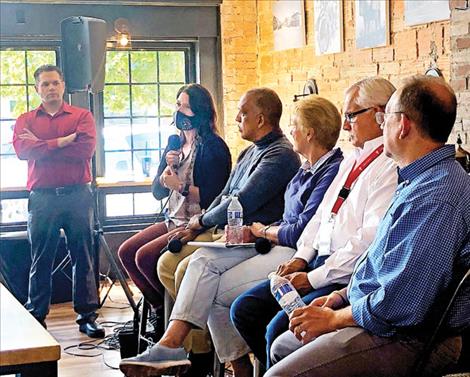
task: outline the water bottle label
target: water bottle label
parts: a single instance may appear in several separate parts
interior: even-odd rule
[[[283,296],[279,302],[280,305],[287,314],[289,314],[297,308],[299,308],[305,306],[305,304],[296,292],[292,292]]]
[[[241,219],[242,217],[242,213],[238,211],[234,212],[236,211],[229,211],[228,214],[228,219]]]
[[[275,293],[275,297],[278,302],[280,302],[283,296],[287,294],[288,293],[292,292],[292,288],[288,285],[286,284],[284,284],[282,285],[276,289]]]

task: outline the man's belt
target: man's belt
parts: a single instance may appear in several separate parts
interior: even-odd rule
[[[71,185],[59,187],[51,188],[36,188],[31,191],[33,192],[43,194],[55,195],[56,196],[64,196],[84,189],[90,186],[87,184],[77,184],[75,185]]]

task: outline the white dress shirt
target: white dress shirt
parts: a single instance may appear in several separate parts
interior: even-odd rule
[[[325,264],[309,272],[308,277],[310,284],[316,289],[336,283],[348,284],[356,261],[366,250],[373,240],[378,226],[385,212],[390,204],[398,182],[397,167],[393,160],[389,158],[383,153],[372,162],[359,176],[353,184],[349,195],[339,210],[331,230],[328,230],[331,217],[331,210],[356,160],[356,167],[384,142],[382,137],[365,142],[363,149],[358,148],[341,163],[338,173],[328,189],[316,213],[308,223],[297,243],[297,253],[293,256],[309,262],[318,255],[329,255]],[[331,233],[329,247],[320,246],[320,234]]]

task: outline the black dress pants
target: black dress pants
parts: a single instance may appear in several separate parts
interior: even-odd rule
[[[51,298],[52,282],[52,270],[57,247],[60,239],[60,228],[64,230],[71,258],[73,278],[73,299],[74,309],[79,315],[79,320],[84,320],[91,316],[95,316],[94,312],[99,306],[98,293],[94,269],[93,250],[93,199],[90,187],[86,185],[79,185],[56,189],[40,189],[31,191],[28,204],[28,234],[31,245],[31,251],[32,261],[29,278],[28,302],[24,305],[37,320],[43,321],[48,313]]]

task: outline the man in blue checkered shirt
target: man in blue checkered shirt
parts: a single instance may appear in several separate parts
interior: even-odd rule
[[[271,358],[275,364],[264,376],[403,376],[410,375],[426,339],[450,296],[450,286],[470,267],[470,178],[455,160],[454,145],[445,145],[456,118],[456,98],[454,92],[442,79],[424,76],[415,76],[406,80],[404,84],[391,98],[384,113],[376,113],[376,119],[383,127],[385,153],[398,163],[399,184],[393,200],[380,225],[373,243],[357,263],[348,288],[317,299],[308,306],[295,310],[290,317],[290,330],[279,337],[273,344]],[[470,289],[464,289],[454,304],[446,325],[448,337],[439,341],[428,361],[425,375],[436,375],[459,358],[461,347],[461,331],[470,327]]]

